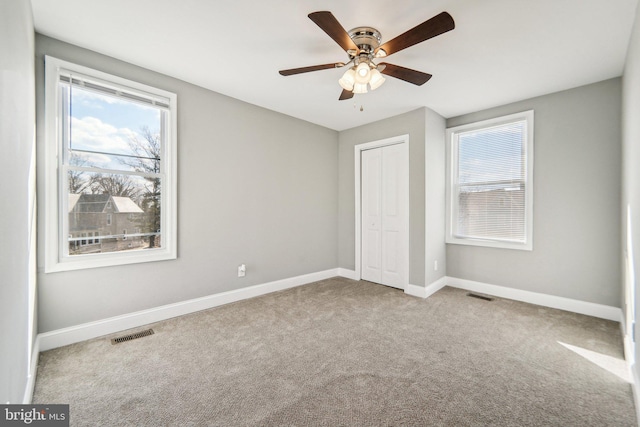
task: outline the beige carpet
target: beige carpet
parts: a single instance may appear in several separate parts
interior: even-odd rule
[[[432,426],[636,426],[631,387],[627,382],[572,350],[577,348],[616,363],[624,357],[618,323],[502,299],[490,302],[468,297],[464,291],[447,287],[425,300],[405,295],[402,291],[369,283],[336,278],[153,324],[155,335],[115,345],[106,337],[41,353],[33,403],[70,403],[71,425],[84,426]]]

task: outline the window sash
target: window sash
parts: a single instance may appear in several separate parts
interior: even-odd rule
[[[63,144],[62,166],[68,166],[73,167],[70,162],[72,152],[85,153],[102,154],[110,156],[150,160],[158,161],[160,168],[159,172],[162,172],[166,166],[164,161],[167,142],[169,135],[168,131],[170,110],[164,107],[164,98],[157,99],[149,98],[148,102],[133,101],[136,103],[141,103],[147,106],[151,106],[161,112],[160,117],[160,158],[153,158],[145,156],[140,156],[115,152],[77,149],[71,146],[71,136],[72,132],[71,123],[71,114],[72,106],[71,93],[72,87],[77,85],[62,84],[58,86],[61,105],[60,106],[62,117],[59,136]],[[109,96],[120,98],[124,97],[127,102],[131,102],[132,100],[123,96],[125,92],[114,89],[109,89],[103,85],[93,84],[91,88],[104,87],[104,91],[91,90]],[[108,171],[113,171],[113,173],[134,172],[133,174],[140,174],[145,172],[141,171],[112,170],[105,168],[93,168],[87,167],[86,171],[93,172],[100,170],[109,173]],[[143,99],[141,96],[131,95],[139,99]],[[83,85],[81,89],[86,89]]]
[[[448,129],[450,164],[448,192],[447,243],[468,244],[532,250],[532,189],[531,182],[533,159],[532,141],[533,110],[504,117]],[[515,148],[509,152],[510,156],[506,156],[504,151],[496,150],[493,153],[479,150],[478,159],[468,155],[465,161],[476,160],[479,168],[474,170],[473,165],[466,164],[464,170],[472,176],[460,177],[461,169],[460,137],[474,134],[482,137],[484,132],[498,132],[512,124],[521,124],[521,142],[520,155]],[[482,176],[507,178],[509,179],[476,179]],[[499,161],[501,156],[506,158],[508,164]],[[494,168],[499,170],[490,170],[487,165]],[[499,148],[505,148],[499,144],[495,144]],[[501,141],[508,146],[509,142]],[[488,169],[483,171],[482,166]]]
[[[70,171],[75,171],[93,173],[132,176],[153,179],[159,179],[162,183],[166,174],[159,172],[151,172],[135,171],[85,166],[78,166],[70,165],[71,153],[75,151],[90,151],[88,150],[75,150],[71,148],[71,142],[72,126],[71,122],[72,100],[69,84],[59,86],[60,99],[64,122],[61,128],[60,141],[63,148],[63,154],[60,159],[61,163],[59,167],[60,173],[60,185],[59,189],[61,210],[60,219],[60,236],[68,236],[71,228],[68,212],[68,202],[69,198],[68,175]],[[167,133],[164,127],[167,122],[166,117],[168,112],[163,108],[161,114],[160,145],[161,155],[158,160],[160,172],[164,170],[163,153],[167,143],[166,139]],[[71,254],[69,246],[71,240],[59,238],[59,253],[64,257],[80,258],[95,255],[85,253]],[[91,84],[91,90],[102,92],[107,95],[121,97],[125,92],[107,88],[96,84]],[[166,213],[161,208],[160,213],[160,230],[164,229]],[[104,154],[137,158],[142,158],[142,156],[126,155],[117,153],[105,152]],[[160,247],[147,249],[147,251],[162,251],[165,243],[160,239]],[[100,254],[108,257],[123,252],[117,250],[106,252]],[[154,236],[161,236],[163,232],[146,233],[145,237]],[[81,82],[84,90],[84,84],[90,84],[86,80],[75,79],[75,75],[71,80]],[[159,206],[163,205],[163,191],[159,193]],[[127,241],[126,233],[113,235]],[[108,213],[107,225],[112,225],[111,214]],[[155,100],[150,100],[148,104],[155,105]],[[63,81],[65,76],[61,75],[59,80]],[[136,103],[143,98],[138,96]],[[103,239],[111,236],[102,236]]]

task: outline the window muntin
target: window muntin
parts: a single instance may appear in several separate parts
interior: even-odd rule
[[[175,209],[176,95],[53,58],[47,57],[47,136],[56,143],[47,144],[47,177],[55,177],[56,189],[48,186],[46,260],[45,271],[54,271],[175,258]],[[123,236],[123,229],[139,230],[135,236]],[[60,155],[54,156],[53,144]]]
[[[533,111],[508,116],[453,128],[447,130],[450,158],[449,166],[447,243],[451,243],[532,250],[532,215],[533,189],[532,185],[533,149]]]

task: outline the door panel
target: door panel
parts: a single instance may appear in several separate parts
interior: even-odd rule
[[[395,144],[361,152],[362,233],[361,251],[362,257],[362,279],[403,289],[407,282],[407,273],[408,247],[407,243],[408,235],[408,182],[406,170],[407,164],[407,147],[403,144]]]
[[[382,276],[380,255],[382,245],[381,226],[381,216],[382,152],[378,150],[367,150],[362,153],[362,168],[361,173],[363,178],[361,187],[362,199],[362,265],[362,271],[361,275],[362,279],[380,283]]]

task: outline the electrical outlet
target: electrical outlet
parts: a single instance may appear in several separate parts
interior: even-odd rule
[[[240,264],[242,265],[238,266],[238,277],[245,277],[246,273],[246,265],[244,264]]]
[[[438,262],[436,259],[434,262],[434,271],[437,271],[438,269]]]

